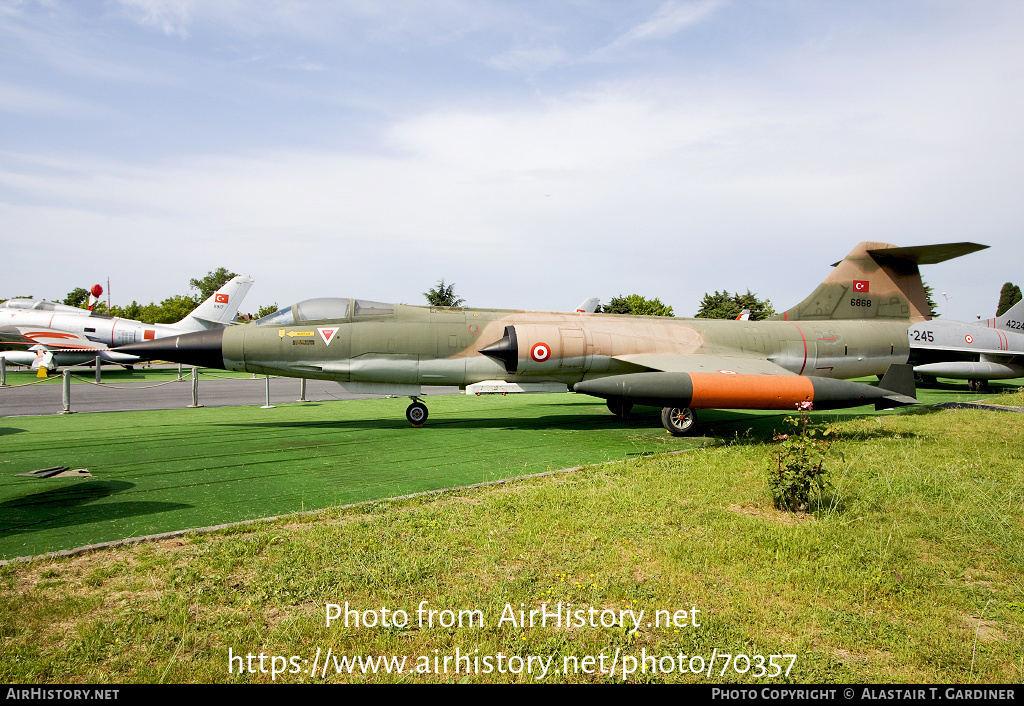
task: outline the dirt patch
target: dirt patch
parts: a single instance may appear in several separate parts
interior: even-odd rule
[[[773,522],[790,525],[796,525],[817,521],[816,517],[807,513],[781,511],[774,508],[767,509],[761,508],[751,504],[746,504],[742,506],[733,504],[728,506],[728,510],[735,513],[750,516],[759,517]]]
[[[978,618],[971,616],[963,616],[963,620],[970,627],[977,637],[979,641],[986,642],[999,642],[1007,640],[1006,634],[1000,629],[995,621]]]

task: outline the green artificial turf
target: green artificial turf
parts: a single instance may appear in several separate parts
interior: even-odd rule
[[[628,421],[612,417],[600,400],[569,394],[429,398],[430,418],[424,428],[410,428],[404,417],[405,399],[384,399],[280,405],[271,410],[252,407],[187,409],[0,419],[0,560],[138,536],[215,525],[477,483],[704,445],[708,438],[672,438],[661,428],[657,409],[642,408]],[[764,435],[781,426],[782,413],[701,411],[712,442],[752,431]],[[34,479],[16,474],[59,465],[90,470],[89,479]],[[919,392],[924,403],[985,398],[955,385]],[[876,412],[862,408],[814,416],[845,419]]]
[[[482,482],[700,444],[701,440],[672,440],[652,419],[631,423],[615,420],[597,400],[566,395],[507,398],[438,397],[430,399],[431,418],[424,428],[411,428],[404,418],[405,400],[368,400],[281,405],[269,410],[253,407],[191,409],[3,419],[0,426],[5,451],[0,459],[0,557],[7,558],[168,531],[206,526]],[[16,474],[57,465],[89,469],[90,479],[34,479]]]

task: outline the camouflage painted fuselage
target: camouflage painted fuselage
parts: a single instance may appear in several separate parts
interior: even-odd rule
[[[729,373],[761,372],[757,364],[767,360],[797,375],[844,378],[884,373],[891,363],[905,363],[908,356],[907,321],[736,321],[456,308],[437,308],[395,304],[392,314],[306,321],[284,325],[250,325],[234,327],[223,332],[222,349],[224,369],[338,381],[401,385],[465,385],[490,380],[573,383],[585,380],[640,371],[685,368],[687,372],[716,372],[722,367],[721,356],[729,357]],[[503,360],[479,351],[508,336],[509,326],[514,330],[515,347]]]

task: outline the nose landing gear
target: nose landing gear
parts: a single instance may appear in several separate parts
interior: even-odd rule
[[[422,427],[428,416],[428,410],[425,404],[417,397],[411,395],[412,403],[407,407],[406,414],[407,419],[413,427]]]

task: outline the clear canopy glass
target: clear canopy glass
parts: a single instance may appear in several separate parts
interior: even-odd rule
[[[281,309],[256,321],[256,325],[273,325],[277,326],[299,324],[305,322],[346,319],[369,316],[388,316],[394,314],[394,305],[366,300],[354,300],[346,298],[318,298],[307,300]]]

